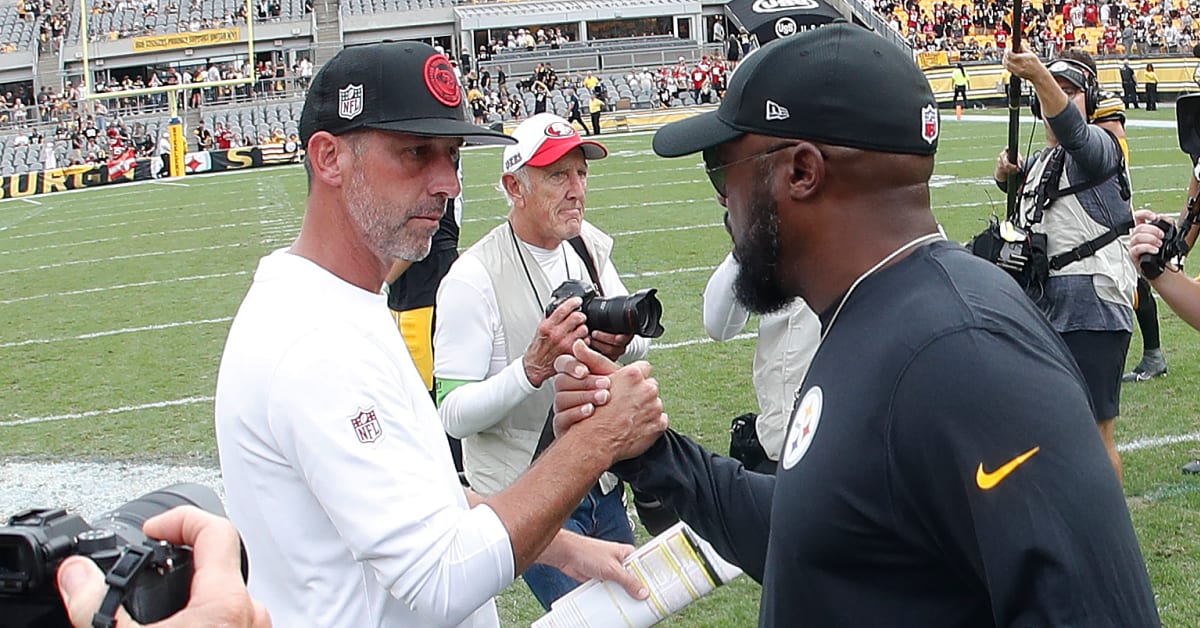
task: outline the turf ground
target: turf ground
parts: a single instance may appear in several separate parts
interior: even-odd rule
[[[0,202],[0,431],[0,458],[36,475],[51,462],[69,462],[86,485],[114,485],[111,506],[138,493],[121,494],[121,475],[98,470],[145,463],[211,468],[217,465],[212,425],[212,396],[219,357],[227,330],[260,255],[287,244],[300,227],[306,182],[299,166],[270,169]],[[728,239],[698,158],[659,160],[649,150],[650,135],[606,136],[612,158],[592,165],[587,217],[616,238],[615,258],[629,288],[657,287],[664,303],[666,332],[650,353],[674,427],[716,450],[727,448],[729,419],[755,406],[749,375],[753,344],[750,335],[727,343],[709,343],[701,326],[701,293],[710,272],[729,250]],[[1200,477],[1180,475],[1179,466],[1200,454],[1200,382],[1199,335],[1161,307],[1162,335],[1171,370],[1167,377],[1126,387],[1117,435],[1124,451],[1127,496],[1166,626],[1200,626]],[[959,122],[945,115],[933,191],[934,210],[951,237],[961,242],[982,228],[989,213],[1003,212],[1004,198],[989,181],[994,160],[1006,135],[1002,114]],[[1136,205],[1163,212],[1181,208],[1188,174],[1186,160],[1176,147],[1171,108],[1152,114],[1136,111],[1129,129]],[[502,220],[505,206],[494,186],[501,164],[497,149],[467,150],[464,246]],[[677,626],[746,626],[756,621],[758,586],[743,578],[670,621]],[[528,625],[541,611],[520,583],[499,598],[505,626]],[[38,504],[16,503],[10,496],[32,477],[0,475],[0,513]],[[1133,339],[1129,367],[1140,358],[1141,339]]]

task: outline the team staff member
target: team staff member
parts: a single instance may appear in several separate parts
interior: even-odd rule
[[[1009,177],[1021,172],[1024,184],[1020,194],[1021,228],[1046,235],[1048,258],[1086,249],[1091,249],[1058,269],[1052,269],[1037,302],[1081,367],[1091,395],[1097,424],[1119,479],[1124,475],[1115,440],[1115,422],[1120,413],[1120,385],[1133,327],[1133,301],[1137,276],[1125,253],[1123,231],[1131,222],[1130,189],[1120,144],[1111,133],[1087,123],[1084,115],[1093,114],[1099,92],[1093,67],[1077,60],[1059,59],[1046,68],[1033,53],[1008,51],[1005,56],[1006,68],[1032,84],[1038,99],[1047,137],[1047,148],[1037,152],[1021,166],[1010,164],[1005,150],[998,159],[994,176],[1001,189],[1006,189]]]
[[[767,473],[775,473],[795,398],[816,348],[821,324],[816,316],[802,299],[797,299],[779,311],[762,315],[759,320],[752,375],[759,411],[754,420],[754,433],[764,459],[760,461],[742,459],[750,470]],[[731,252],[710,277],[703,294],[703,322],[708,335],[718,341],[730,340],[743,330],[749,319],[749,312],[735,297],[735,280],[739,271],[739,264]]]
[[[589,104],[589,108],[592,126],[592,135],[600,135],[600,122],[601,114],[605,106],[605,101],[601,96],[601,92],[598,86],[593,92]]]
[[[466,123],[460,110],[461,90],[449,60],[424,43],[404,42],[350,47],[338,53],[315,76],[307,94],[299,126],[306,149],[309,195],[300,233],[292,245],[264,257],[230,329],[216,387],[216,434],[230,517],[243,535],[252,570],[248,588],[282,626],[499,626],[493,597],[536,560],[580,577],[597,576],[619,580],[632,594],[640,594],[638,581],[620,566],[631,547],[560,532],[560,527],[602,472],[617,460],[638,453],[666,424],[660,411],[653,421],[632,422],[639,406],[662,406],[645,362],[631,365],[620,375],[622,418],[598,422],[585,434],[562,437],[509,489],[485,498],[462,490],[435,409],[387,310],[380,287],[393,259],[417,261],[426,255],[448,199],[460,193],[456,170],[462,140],[505,144],[510,138]]]
[[[1143,78],[1145,85],[1146,111],[1153,111],[1157,110],[1157,95],[1158,77],[1153,64],[1147,64],[1143,74]]]
[[[416,262],[395,259],[384,282],[388,285],[388,307],[432,399],[434,395],[433,372],[433,332],[436,322],[435,311],[436,293],[441,281],[458,256],[458,246],[462,220],[463,198],[461,193],[448,202],[432,240],[430,252],[424,259]],[[463,472],[461,441],[447,435],[456,471]],[[462,185],[462,170],[460,161],[457,172],[460,189]]]
[[[963,65],[958,63],[952,73],[951,78],[953,86],[953,98],[952,103],[956,108],[957,112],[961,114],[959,107],[965,108],[968,104],[967,93],[970,79]],[[962,100],[961,106],[959,103],[960,96]]]
[[[807,374],[785,442],[777,477],[746,472],[738,462],[712,454],[670,430],[639,458],[615,466],[617,474],[663,500],[723,555],[763,584],[760,626],[855,626],[1158,626],[1154,598],[1124,499],[1094,426],[1085,384],[1066,347],[1035,306],[1003,272],[941,237],[929,204],[938,122],[935,98],[910,56],[860,26],[836,23],[769,43],[743,63],[717,111],[665,126],[653,139],[656,153],[677,156],[703,151],[709,175],[729,210],[741,298],[749,308],[762,313],[802,296],[821,317],[823,338]],[[563,434],[607,414],[603,384],[614,365],[576,342],[575,357],[559,360],[556,426]],[[592,375],[576,380],[581,362]]]
[[[447,433],[463,440],[465,473],[472,488],[487,496],[510,486],[531,463],[553,401],[553,359],[568,351],[573,340],[583,337],[610,358],[631,361],[645,356],[650,342],[645,338],[588,329],[577,297],[546,314],[552,291],[569,278],[595,284],[589,265],[570,240],[577,238],[590,256],[601,292],[609,297],[628,293],[611,261],[612,239],[585,221],[588,161],[608,156],[601,143],[583,140],[565,119],[551,114],[539,114],[524,121],[512,133],[518,144],[505,149],[500,184],[510,205],[509,218],[466,251],[448,272],[438,292],[437,308],[441,318],[434,339],[439,412]],[[596,538],[632,543],[634,538],[623,501],[624,487],[609,476],[592,489],[568,522],[567,529]],[[525,573],[524,580],[545,608],[580,583],[552,568],[536,566]]]

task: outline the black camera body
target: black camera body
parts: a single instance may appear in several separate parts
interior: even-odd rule
[[[188,600],[193,571],[190,548],[147,538],[140,528],[146,520],[179,505],[190,504],[223,516],[224,512],[218,497],[211,489],[197,484],[177,484],[145,495],[98,517],[94,525],[60,508],[36,508],[24,510],[12,516],[0,530],[0,614],[6,627],[70,628],[70,624],[56,587],[56,570],[65,558],[75,555],[84,556],[92,560],[109,575],[108,582],[121,581],[124,586],[123,606],[137,622],[146,623],[162,620],[184,607]]]
[[[551,301],[545,311],[547,317],[564,302],[572,297],[580,297],[582,301],[581,310],[586,315],[586,324],[589,329],[618,334],[632,334],[656,339],[665,332],[661,324],[662,306],[655,295],[657,289],[643,289],[632,294],[608,298],[601,297],[593,287],[579,280],[567,280],[552,292]]]
[[[1168,262],[1180,264],[1189,251],[1189,247],[1185,239],[1185,235],[1190,229],[1194,220],[1193,203],[1189,203],[1189,211],[1182,227],[1178,228],[1170,221],[1162,218],[1150,223],[1163,231],[1162,245],[1158,253],[1142,255],[1139,260],[1140,270],[1147,279],[1154,280],[1162,274]]]

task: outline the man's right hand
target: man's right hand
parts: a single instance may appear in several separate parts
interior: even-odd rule
[[[556,382],[554,428],[557,435],[561,436],[572,430],[587,430],[592,443],[610,446],[614,462],[638,456],[651,446],[668,427],[670,418],[663,411],[656,380],[650,377],[652,366],[643,360],[621,367],[580,341],[574,344],[570,355],[560,357],[553,363],[560,374]]]
[[[270,628],[271,621],[264,607],[251,599],[242,580],[240,565],[240,540],[237,531],[228,520],[192,506],[180,506],[147,520],[142,529],[148,536],[193,548],[194,571],[188,604],[175,615],[145,628],[203,628],[215,626],[249,628]],[[75,628],[89,628],[107,590],[104,573],[90,559],[80,556],[72,556],[63,561],[57,572],[57,585],[72,624]],[[117,610],[117,625],[121,628],[135,628],[139,626],[122,607]]]
[[[554,375],[554,361],[559,355],[570,354],[572,343],[587,336],[586,317],[580,309],[583,300],[578,297],[571,297],[565,301],[548,316],[539,323],[533,338],[523,357],[523,364],[528,381],[535,387],[541,387],[544,382]]]

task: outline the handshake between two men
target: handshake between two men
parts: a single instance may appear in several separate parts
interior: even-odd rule
[[[576,340],[571,347],[572,353],[561,355],[553,361],[556,373],[553,427],[557,438],[572,430],[594,430],[595,438],[589,441],[610,448],[614,463],[635,457],[646,451],[669,426],[669,417],[663,410],[657,381],[651,377],[652,367],[647,361],[638,361],[622,367],[600,353],[588,347],[583,340]]]

